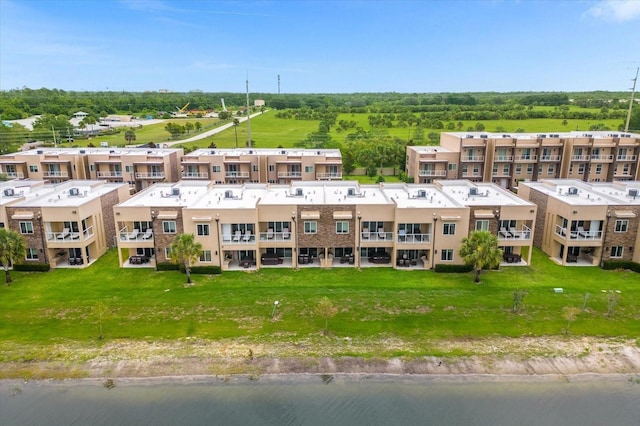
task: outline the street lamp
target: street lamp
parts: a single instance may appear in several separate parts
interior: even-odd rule
[[[357,234],[357,257],[358,261],[357,264],[359,270],[361,266],[361,222],[362,216],[360,211],[358,211],[357,214],[358,221],[356,230]]]

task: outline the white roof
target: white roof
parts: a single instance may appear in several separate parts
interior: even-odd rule
[[[17,153],[11,154],[4,154],[9,156],[20,155],[83,155],[87,154],[118,155],[145,155],[164,156],[178,151],[181,149],[173,148],[107,148],[89,147],[67,148],[42,148],[38,147],[38,148]]]
[[[101,196],[128,184],[120,183],[108,183],[103,181],[89,180],[72,180],[61,184],[51,185],[47,185],[42,188],[34,189],[30,192],[34,195],[12,205],[20,207],[78,207]]]
[[[210,148],[202,149],[198,149],[188,154],[184,155],[183,159],[187,160],[190,158],[202,156],[234,156],[257,155],[261,156],[276,155],[299,156],[317,156],[336,157],[341,158],[341,153],[339,149],[318,149],[284,148],[232,148],[226,149]]]
[[[636,206],[640,205],[640,181],[626,181],[624,182],[602,183],[592,183],[592,189],[593,191],[607,196],[616,202],[611,204],[632,205]]]
[[[434,184],[416,184],[410,185],[398,183],[392,183],[390,184],[383,184],[383,191],[388,198],[397,205],[398,208],[441,208],[464,207],[464,204],[458,202],[441,191]]]
[[[538,182],[523,182],[519,185],[525,185],[537,190],[553,198],[555,198],[567,204],[579,206],[582,205],[603,205],[616,204],[615,200],[611,197],[600,191],[595,191],[591,185],[578,180],[570,179],[546,179]]]
[[[124,207],[186,207],[190,206],[199,199],[206,195],[209,189],[210,181],[183,181],[175,183],[158,183],[136,194],[127,200],[117,206]]]
[[[526,206],[533,206],[533,203],[523,199],[512,193],[492,183],[476,183],[465,180],[438,180],[437,184],[442,190],[445,193],[462,204],[469,206],[511,206],[515,205]]]
[[[611,131],[559,131],[553,132],[539,133],[509,133],[503,132],[499,133],[483,132],[443,132],[463,139],[469,137],[485,139],[498,139],[502,138],[517,139],[557,138],[579,138],[584,137],[601,138],[603,139],[617,137],[640,138],[640,134],[627,132]]]

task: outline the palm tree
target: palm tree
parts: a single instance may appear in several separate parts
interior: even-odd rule
[[[12,281],[9,270],[9,266],[12,264],[25,259],[26,253],[26,245],[21,235],[14,231],[11,231],[4,228],[0,228],[0,261],[4,267],[6,283],[8,286]]]
[[[233,120],[233,124],[235,133],[235,145],[237,149],[238,147],[238,141],[237,132],[237,128],[240,122],[237,118]]]
[[[475,283],[479,283],[480,279],[480,273],[483,268],[499,266],[503,254],[501,249],[499,249],[497,236],[487,231],[474,231],[467,237],[462,239],[462,244],[459,253],[464,259],[466,264],[472,266],[475,270]]]
[[[191,279],[190,275],[191,271],[191,265],[197,261],[200,257],[202,252],[202,244],[195,241],[195,237],[194,234],[178,234],[170,246],[171,258],[174,263],[184,266],[187,278],[187,284],[191,284]]]

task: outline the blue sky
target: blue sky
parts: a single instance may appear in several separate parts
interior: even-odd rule
[[[273,1],[65,0],[0,0],[0,90],[47,87],[68,90],[111,90],[138,91],[167,89],[175,91],[244,92],[247,72],[252,92],[278,93],[277,76],[281,77],[281,93],[424,92],[629,90],[636,67],[640,65],[640,1],[330,1]]]

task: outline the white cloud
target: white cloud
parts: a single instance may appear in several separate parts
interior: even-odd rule
[[[602,0],[593,5],[586,13],[587,14],[593,17],[611,21],[629,21],[640,18],[640,1],[636,0]]]

